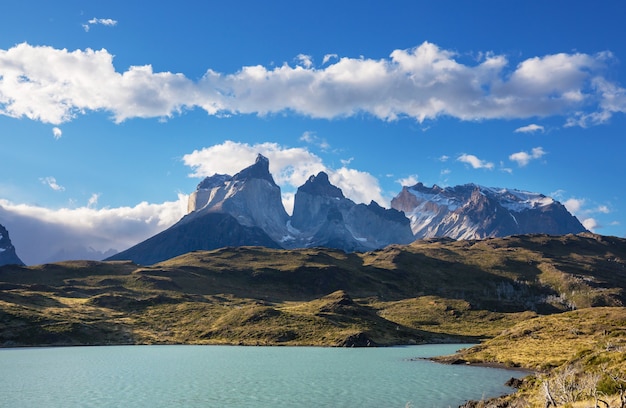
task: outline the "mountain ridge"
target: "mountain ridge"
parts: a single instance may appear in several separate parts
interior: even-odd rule
[[[324,172],[312,175],[298,188],[294,198],[293,214],[289,216],[283,206],[280,187],[276,184],[269,170],[269,160],[259,153],[254,163],[234,175],[216,174],[202,180],[189,198],[188,213],[176,224],[158,234],[158,241],[153,237],[106,259],[111,260],[127,259],[146,264],[159,262],[184,251],[203,250],[235,245],[258,245],[288,249],[316,247],[334,248],[349,252],[361,252],[379,249],[392,244],[407,244],[417,239],[448,237],[455,239],[475,239],[529,233],[545,233],[559,235],[587,231],[558,201],[541,194],[509,189],[490,188],[472,184],[444,188],[434,185],[431,189],[420,183],[403,189],[391,202],[391,208],[384,208],[374,201],[369,204],[358,204],[343,195],[341,189],[331,184],[328,175]],[[236,231],[236,239],[224,229],[224,217],[217,217],[213,214],[229,215],[228,225]],[[178,249],[172,252],[163,246],[162,242],[170,242]],[[184,227],[187,235],[180,236],[182,225],[197,223],[197,225]],[[203,219],[209,215],[218,224],[214,225]],[[179,238],[166,238],[170,234]]]

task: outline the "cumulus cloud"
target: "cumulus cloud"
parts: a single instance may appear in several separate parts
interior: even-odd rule
[[[574,214],[578,213],[582,207],[584,205],[585,201],[584,199],[571,198],[563,202],[563,204],[569,212],[573,213]]]
[[[55,191],[64,191],[65,189],[64,187],[58,184],[56,178],[54,177],[48,176],[50,177],[40,178],[41,183],[45,185],[46,185]]]
[[[116,71],[111,53],[104,49],[96,51],[90,49],[70,51],[46,46],[34,46],[24,43],[0,52],[0,114],[59,124],[91,111],[109,111],[117,123],[132,118],[168,118],[186,109],[202,108],[210,115],[269,114],[289,112],[316,118],[341,118],[366,113],[382,120],[411,118],[420,122],[445,116],[466,120],[563,116],[568,125],[587,126],[607,122],[615,113],[626,113],[626,90],[603,76],[613,57],[610,53],[586,54],[580,53],[537,56],[513,65],[506,56],[484,53],[479,61],[468,64],[459,62],[455,53],[427,42],[414,48],[393,50],[387,58],[380,59],[325,56],[322,67],[315,67],[311,57],[303,54],[297,55],[295,67],[287,64],[269,68],[260,65],[243,67],[235,73],[219,73],[209,68],[201,79],[194,81],[179,73],[153,72],[151,65],[133,66],[123,72]],[[94,19],[94,24],[112,25],[114,20]]]
[[[112,19],[106,18],[92,18],[86,23],[82,24],[83,29],[88,33],[92,25],[96,25],[113,26],[117,25],[117,21]]]
[[[59,139],[61,138],[62,134],[62,132],[60,128],[56,127],[55,126],[52,130],[54,138],[58,140]]]
[[[160,204],[152,204],[142,202],[132,207],[125,207],[96,209],[89,206],[71,209],[63,208],[57,210],[25,204],[16,204],[0,198],[0,221],[11,233],[11,239],[21,259],[27,264],[36,264],[67,259],[81,259],[81,255],[77,258],[73,254],[84,254],[89,250],[96,257],[112,249],[123,250],[150,237],[175,223],[186,213],[188,196],[180,193],[177,200]]]
[[[491,170],[494,168],[494,164],[492,162],[488,162],[480,159],[477,156],[469,154],[461,154],[456,160],[468,164],[475,169],[486,169]]]
[[[287,211],[291,213],[293,206],[293,200],[291,195],[297,188],[305,183],[311,175],[315,175],[322,171],[327,173],[331,183],[342,189],[345,196],[358,203],[368,203],[373,200],[384,206],[388,206],[388,200],[384,198],[378,180],[368,173],[348,168],[344,165],[339,169],[330,168],[323,163],[320,157],[302,148],[288,148],[275,143],[261,143],[252,145],[230,141],[204,148],[185,155],[181,158],[185,164],[194,170],[189,176],[202,178],[216,174],[228,174],[232,175],[255,162],[257,154],[262,154],[270,160],[270,171],[283,192],[283,203]]]
[[[524,167],[532,160],[538,159],[542,157],[546,154],[542,147],[537,147],[532,149],[530,153],[523,151],[511,154],[508,159],[517,163],[519,167]]]
[[[532,124],[525,126],[515,129],[514,133],[527,133],[544,132],[544,127],[536,124]]]
[[[601,227],[596,219],[592,218],[587,218],[583,220],[582,223],[585,228],[590,231],[594,231]]]

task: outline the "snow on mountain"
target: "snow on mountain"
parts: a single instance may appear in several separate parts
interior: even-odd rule
[[[542,194],[512,189],[486,187],[473,184],[442,188],[436,185],[431,188],[424,186],[421,182],[411,187],[403,187],[402,191],[391,202],[391,207],[403,211],[411,221],[411,229],[416,238],[450,237],[456,239],[480,239],[490,237],[532,233],[562,234],[584,232],[585,228],[559,202]]]

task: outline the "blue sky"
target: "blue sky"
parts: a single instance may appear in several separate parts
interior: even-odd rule
[[[28,264],[61,259],[89,247],[93,253],[124,249],[169,226],[185,214],[187,196],[202,178],[215,172],[232,174],[252,163],[257,153],[267,155],[289,211],[295,190],[311,174],[323,170],[355,202],[377,201],[386,207],[404,184],[453,185],[469,183],[539,192],[561,201],[593,232],[626,237],[626,191],[623,187],[626,119],[626,33],[623,24],[626,6],[617,1],[588,2],[576,1],[381,1],[296,3],[287,1],[163,2],[147,7],[144,2],[25,1],[4,6],[0,18],[0,161],[5,169],[0,180],[0,224],[7,226],[20,257]]]

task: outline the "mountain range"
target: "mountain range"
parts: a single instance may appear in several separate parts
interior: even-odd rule
[[[541,194],[501,188],[489,188],[472,184],[443,188],[435,185],[431,189],[420,183],[403,189],[391,202],[391,209],[386,209],[373,201],[368,204],[357,204],[343,195],[342,190],[331,184],[327,174],[323,172],[312,176],[296,191],[293,213],[290,217],[282,204],[280,187],[276,184],[269,170],[269,159],[259,154],[254,164],[234,175],[216,174],[204,179],[190,196],[188,204],[188,214],[168,229],[128,249],[108,258],[108,260],[130,260],[139,264],[153,264],[194,250],[207,250],[230,246],[258,246],[287,249],[319,247],[339,249],[348,252],[363,252],[385,247],[391,244],[407,244],[417,239],[446,237],[454,239],[479,239],[517,234],[540,233],[559,235],[586,231],[580,222],[559,202]]]

